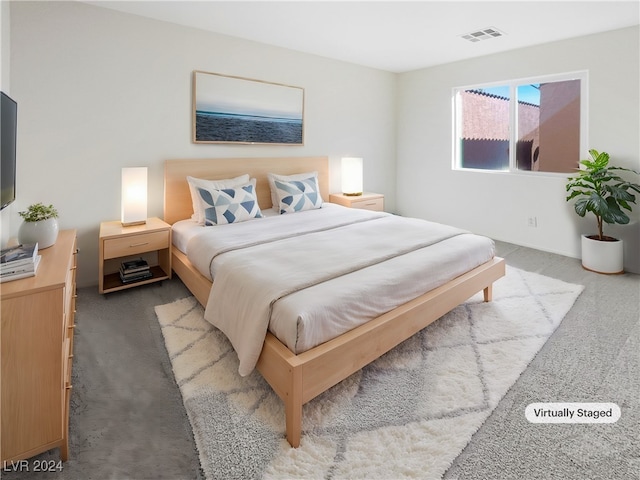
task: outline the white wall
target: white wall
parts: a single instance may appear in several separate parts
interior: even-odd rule
[[[580,220],[564,200],[564,177],[536,177],[451,171],[451,88],[460,85],[589,69],[590,97],[589,146],[608,151],[619,164],[639,169],[639,31],[637,27],[505,53],[398,75],[73,2],[12,2],[10,12],[10,64],[6,57],[7,2],[2,2],[2,87],[10,80],[11,94],[19,103],[18,174],[18,200],[1,214],[2,246],[8,233],[15,236],[20,222],[17,212],[38,201],[54,204],[60,212],[60,227],[79,229],[79,280],[81,286],[97,284],[98,230],[100,221],[119,219],[120,169],[124,166],[149,166],[149,215],[162,217],[163,161],[170,158],[193,158],[328,155],[332,163],[332,191],[339,191],[339,158],[348,154],[365,157],[365,189],[385,193],[388,210],[449,223],[503,240],[576,257],[579,253],[578,233],[593,230],[593,220]],[[219,145],[196,145],[191,142],[191,72],[196,69],[299,86],[305,88],[305,147]],[[633,226],[615,229],[635,251],[640,242],[640,221]],[[528,216],[538,217],[538,229],[527,228]],[[626,257],[640,266],[637,252]]]
[[[639,27],[625,29],[458,62],[398,75],[398,107],[397,206],[399,213],[456,225],[500,240],[575,257],[580,257],[579,233],[595,233],[595,218],[580,219],[565,200],[566,176],[522,175],[452,171],[452,88],[480,83],[583,70],[589,70],[589,108],[588,147],[609,152],[615,164],[640,170]],[[626,240],[626,268],[640,274],[640,221],[632,225],[608,230]],[[538,228],[528,228],[526,219],[531,216],[537,217]],[[640,218],[640,197],[633,217]]]
[[[10,2],[2,1],[0,4],[0,88],[4,91],[8,91],[9,87],[10,57]]]
[[[361,156],[365,158],[365,189],[386,194],[388,207],[394,209],[395,185],[395,75],[390,73],[166,23],[75,2],[14,2],[11,6],[11,91],[19,106],[18,159],[18,192],[15,213],[35,202],[53,203],[60,211],[60,227],[78,229],[80,250],[78,282],[80,286],[97,284],[99,222],[120,219],[120,169],[124,166],[149,166],[149,215],[162,217],[163,193],[163,164],[166,159],[193,158],[328,155],[331,161],[332,192],[340,189],[338,165],[341,156]],[[303,87],[305,91],[305,146],[204,145],[191,143],[191,71],[202,70]],[[19,222],[17,212],[11,228],[15,236]]]

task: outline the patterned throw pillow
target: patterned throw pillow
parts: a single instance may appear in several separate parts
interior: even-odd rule
[[[205,220],[205,225],[210,226],[234,223],[262,217],[255,193],[255,181],[245,185],[233,188],[215,189],[210,189],[198,188],[202,208],[204,212]]]
[[[305,179],[287,181],[275,180],[275,184],[278,200],[279,212],[280,214],[296,212],[319,208],[322,206],[322,199],[319,190],[316,175]]]
[[[278,194],[277,189],[275,185],[276,180],[283,182],[295,181],[308,179],[310,177],[315,177],[317,182],[318,171],[312,171],[287,175],[271,173],[267,173],[267,177],[270,189],[273,210],[280,214]]]
[[[214,189],[235,188],[246,184],[250,182],[250,177],[247,173],[243,175],[230,179],[212,180],[202,179],[189,176],[186,177],[189,187],[192,200],[194,214],[192,216],[193,219],[203,226],[204,223],[204,213],[202,209],[200,198],[197,189],[202,188],[209,190]]]

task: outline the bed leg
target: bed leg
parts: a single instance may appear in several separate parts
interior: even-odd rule
[[[285,401],[286,429],[286,435],[288,443],[294,448],[299,447],[301,438],[302,422],[302,368],[292,368],[291,373],[291,384],[289,392]]]
[[[300,444],[301,432],[302,406],[286,406],[286,434],[288,443],[294,448],[298,448]]]
[[[485,302],[489,302],[492,301],[492,290],[493,284],[491,284],[484,289],[484,300]]]

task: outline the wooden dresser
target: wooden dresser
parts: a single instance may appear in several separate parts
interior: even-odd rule
[[[68,460],[68,425],[73,351],[75,302],[76,298],[76,230],[60,231],[56,244],[40,251],[42,258],[35,276],[23,279],[2,283],[0,287],[1,303],[1,324],[0,337],[1,375],[0,416],[1,420],[0,461],[7,462],[28,458],[47,450],[59,447],[61,460]]]

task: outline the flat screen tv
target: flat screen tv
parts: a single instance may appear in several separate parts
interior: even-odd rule
[[[0,210],[3,209],[15,200],[16,192],[16,149],[17,127],[17,106],[16,102],[3,92],[0,92],[1,101],[0,106],[0,182],[1,186],[0,203]]]

